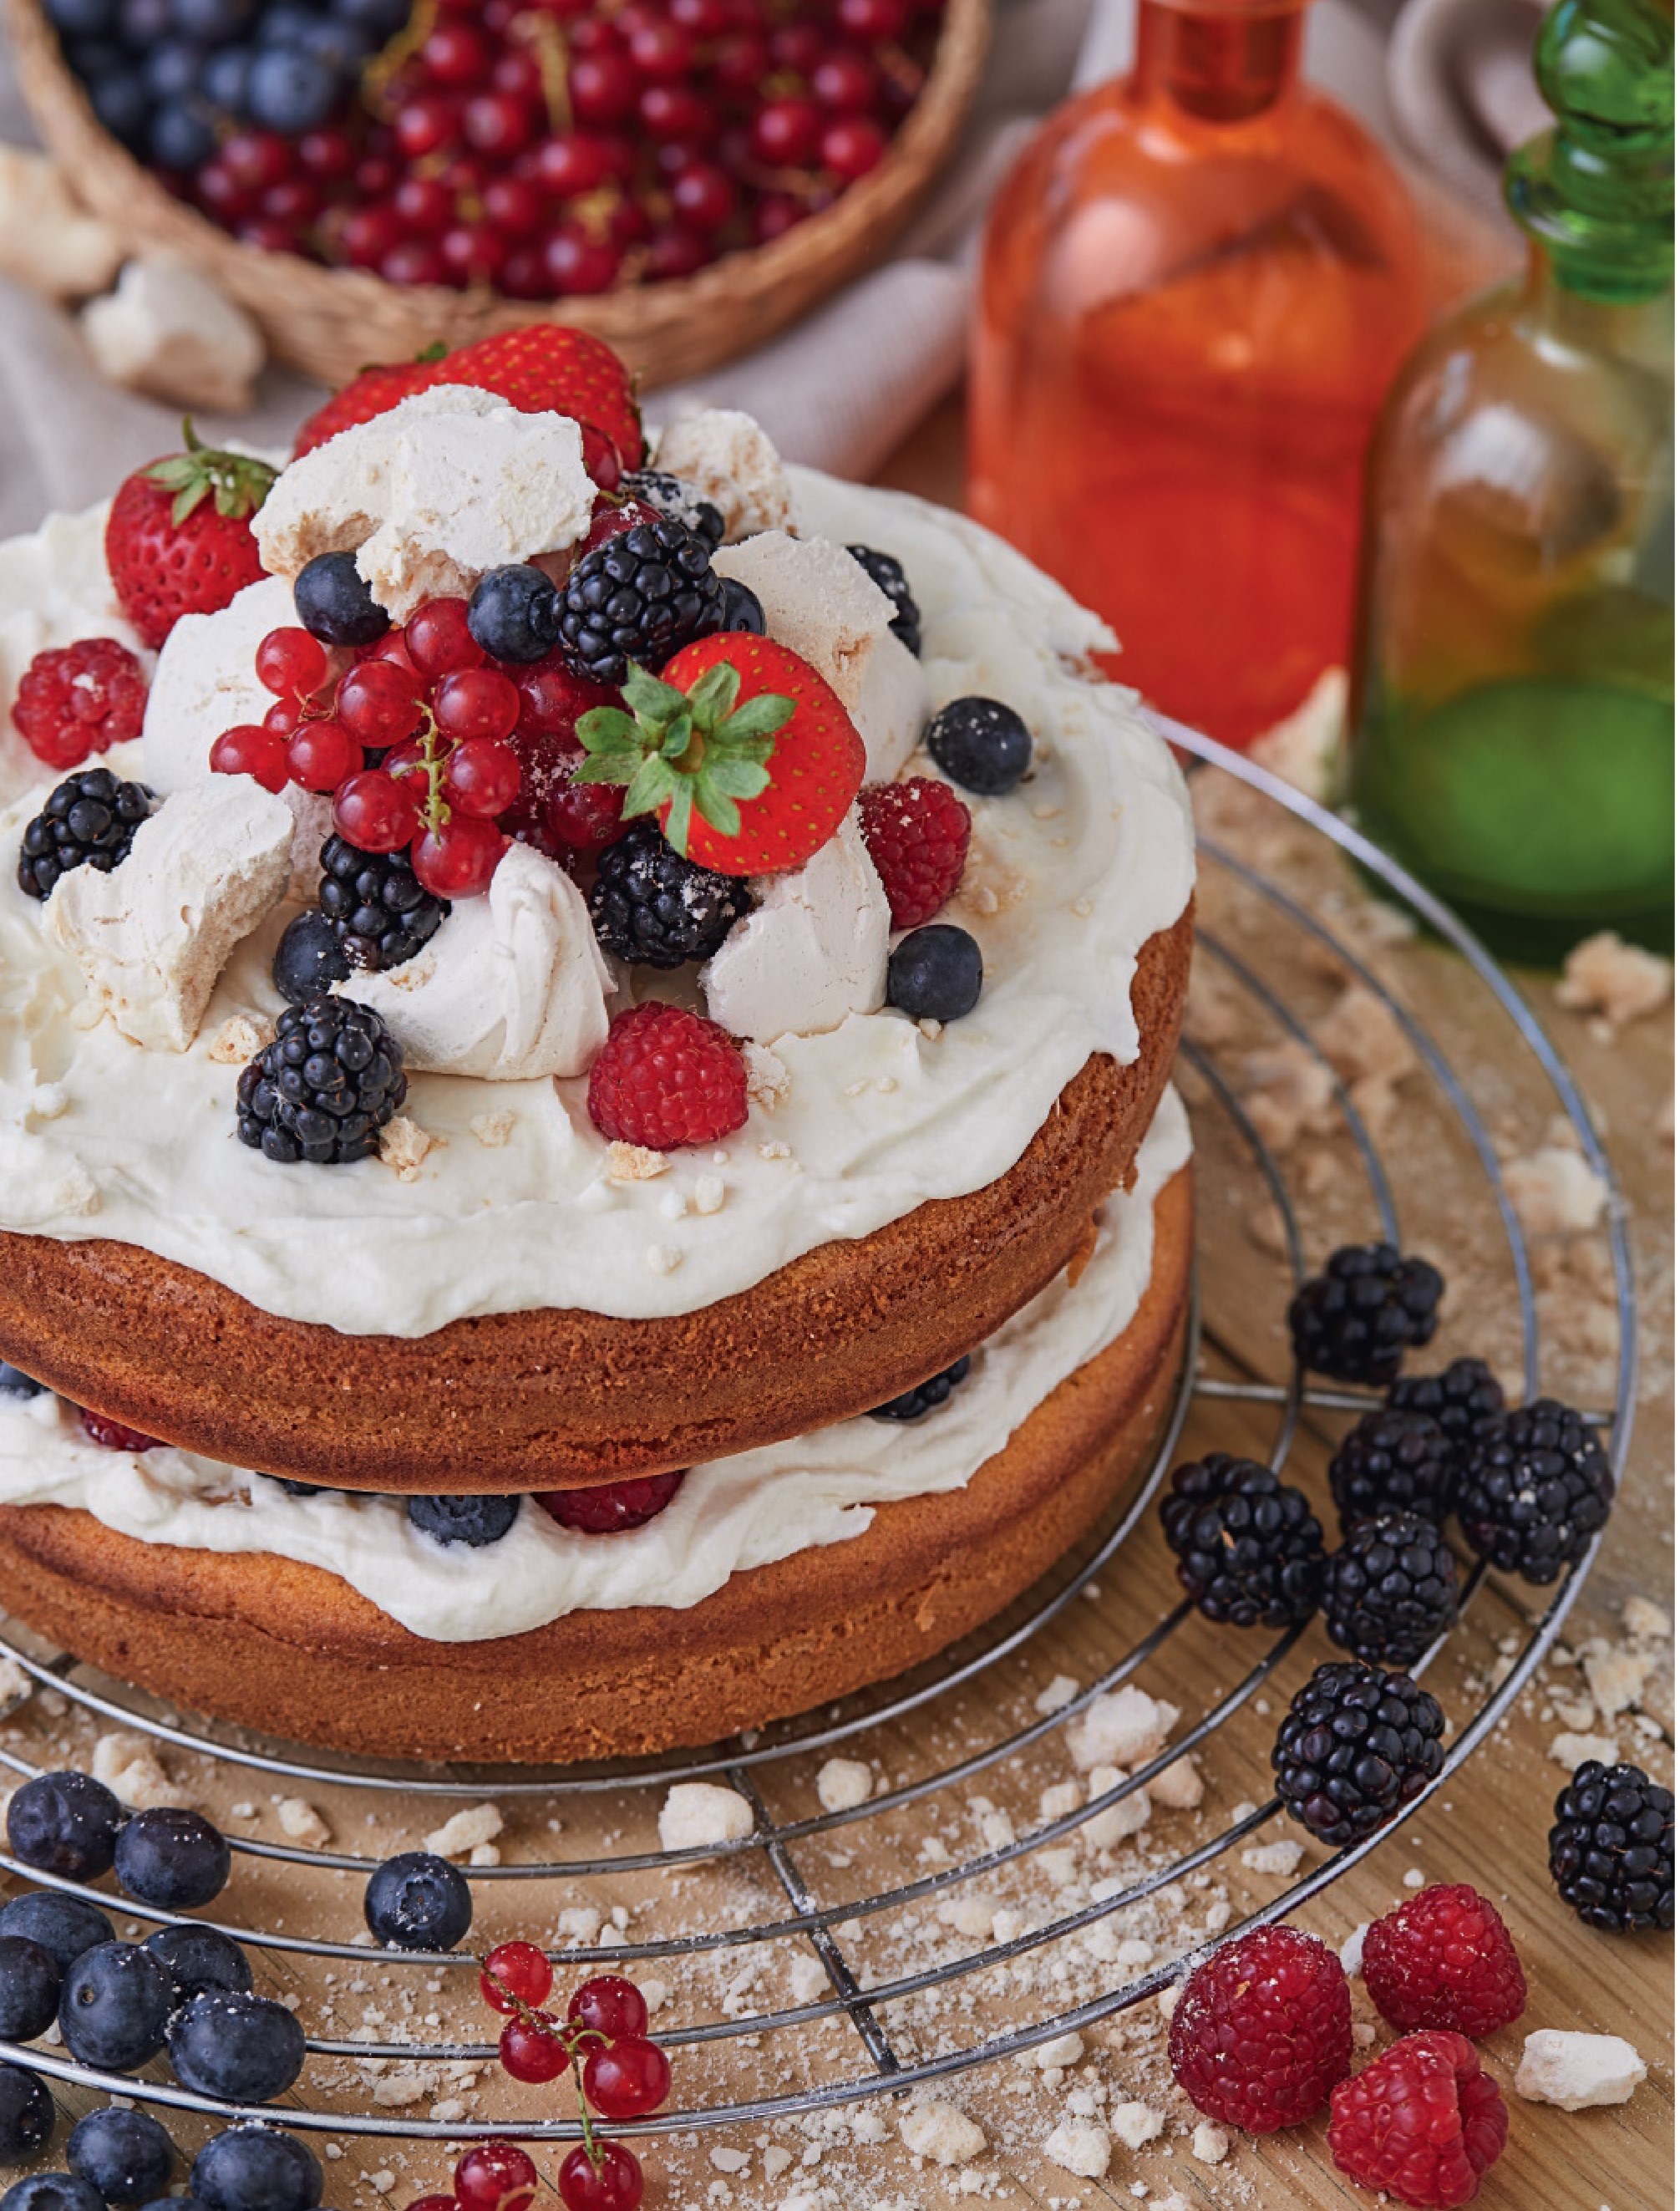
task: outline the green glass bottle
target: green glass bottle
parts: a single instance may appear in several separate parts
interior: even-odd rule
[[[1543,21],[1537,52],[1537,81],[1559,124],[1514,154],[1506,172],[1506,201],[1532,242],[1526,276],[1464,308],[1423,341],[1400,374],[1372,445],[1356,673],[1350,796],[1360,826],[1447,901],[1504,957],[1548,964],[1598,928],[1665,949],[1673,929],[1673,21],[1649,0],[1559,0]]]

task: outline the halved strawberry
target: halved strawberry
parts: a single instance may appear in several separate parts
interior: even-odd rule
[[[445,349],[438,342],[409,361],[367,366],[305,421],[297,434],[293,451],[295,458],[340,433],[392,409],[402,401],[446,379],[440,373]]]
[[[799,868],[833,835],[861,786],[865,748],[837,695],[817,671],[786,646],[747,633],[720,633],[701,638],[676,653],[658,679],[633,665],[621,691],[630,712],[602,706],[583,717],[577,732],[589,755],[576,780],[625,784],[624,815],[656,812],[667,839],[680,854],[722,873],[746,876]]]

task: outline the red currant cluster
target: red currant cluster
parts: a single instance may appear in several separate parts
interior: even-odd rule
[[[375,270],[392,283],[492,288],[513,299],[543,300],[689,276],[723,253],[771,239],[826,206],[877,164],[922,88],[940,27],[939,0],[422,0],[409,26],[366,74],[362,102],[340,122],[291,138],[251,128],[231,135],[183,186],[207,214],[252,245]]]
[[[542,2185],[538,2168],[529,2154],[513,2143],[494,2140],[476,2145],[456,2162],[450,2195],[431,2194],[413,2202],[408,2211],[529,2211]],[[596,2141],[592,2159],[584,2145],[574,2149],[562,2163],[558,2178],[558,2191],[564,2211],[636,2211],[643,2198],[644,2183],[640,2162],[618,2142]]]

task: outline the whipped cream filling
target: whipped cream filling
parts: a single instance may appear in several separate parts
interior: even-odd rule
[[[603,1537],[570,1531],[528,1500],[506,1537],[483,1550],[440,1544],[412,1527],[402,1499],[337,1492],[293,1499],[272,1479],[167,1447],[137,1455],[106,1450],[88,1441],[76,1414],[47,1393],[27,1401],[0,1398],[0,1505],[48,1504],[88,1511],[112,1530],[143,1542],[221,1553],[274,1554],[332,1572],[410,1632],[430,1641],[468,1642],[533,1630],[573,1611],[646,1605],[686,1609],[722,1587],[732,1573],[861,1536],[883,1503],[963,1487],[1060,1383],[1116,1338],[1134,1318],[1151,1274],[1154,1198],[1190,1156],[1189,1123],[1175,1092],[1168,1092],[1139,1152],[1135,1184],[1100,1209],[1096,1251],[1074,1286],[1061,1275],[976,1351],[969,1377],[943,1407],[913,1425],[855,1418],[801,1438],[693,1468],[663,1512],[639,1529]]]
[[[279,1013],[269,966],[290,906],[281,906],[233,956],[188,1052],[146,1052],[88,1014],[76,965],[44,935],[39,908],[0,869],[0,1226],[71,1240],[113,1237],[198,1269],[272,1314],[352,1332],[420,1336],[468,1314],[572,1306],[630,1319],[688,1312],[752,1287],[813,1245],[870,1233],[930,1199],[964,1195],[991,1183],[1016,1163],[1071,1076],[1097,1051],[1128,1063],[1139,1048],[1129,996],[1139,947],[1182,913],[1193,887],[1193,841],[1185,787],[1168,751],[1135,714],[1133,694],[1090,676],[1089,655],[1110,642],[1104,627],[1005,544],[960,516],[907,497],[789,470],[801,532],[878,546],[901,559],[923,610],[923,671],[934,707],[964,693],[994,694],[1023,712],[1037,740],[1033,776],[1007,798],[976,801],[970,870],[948,915],[980,941],[988,980],[975,1012],[934,1033],[891,1009],[852,1015],[827,1033],[783,1036],[755,1058],[755,1100],[747,1124],[721,1146],[678,1153],[656,1179],[618,1182],[586,1110],[587,1080],[498,1081],[417,1074],[405,1110],[435,1146],[408,1179],[375,1160],[334,1168],[280,1167],[237,1142],[233,1099],[238,1069],[211,1058],[208,1045],[227,1019]],[[38,565],[72,562],[95,627],[110,596],[94,528],[53,522],[32,542]],[[0,853],[9,854],[49,784],[45,778],[0,817]],[[692,996],[692,984],[636,973],[636,992]],[[70,578],[31,586],[61,621]],[[16,545],[0,548],[0,586],[27,560]]]

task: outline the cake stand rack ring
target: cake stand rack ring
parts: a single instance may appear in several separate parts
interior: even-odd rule
[[[1269,1457],[1282,1469],[1306,1418],[1369,1409],[1371,1393],[1304,1385],[1302,1377],[1225,1372],[1203,1282],[1180,1384],[1158,1451],[1106,1532],[997,1623],[915,1675],[848,1704],[716,1748],[612,1767],[542,1772],[373,1766],[251,1742],[82,1677],[73,1652],[47,1658],[7,1634],[0,1650],[88,1714],[261,1780],[354,1791],[355,1803],[496,1797],[526,1807],[600,1808],[648,1830],[662,1790],[676,1781],[716,1778],[751,1805],[753,1832],[722,1847],[621,1849],[468,1869],[478,1898],[535,1883],[541,1902],[595,1880],[708,1863],[759,1875],[763,1909],[557,1949],[566,1968],[720,1963],[771,1943],[794,1945],[819,1962],[827,1992],[807,2002],[748,2005],[658,2033],[666,2048],[710,2063],[752,2051],[751,2080],[775,2077],[773,2057],[825,2021],[850,2023],[852,2057],[784,2093],[741,2093],[744,2063],[713,2093],[613,2131],[631,2137],[773,2120],[914,2090],[1032,2050],[1157,1997],[1221,1939],[1289,1916],[1395,1832],[1399,1821],[1325,1858],[1246,1917],[1116,1985],[1113,1972],[1089,1999],[1044,2011],[1030,2001],[1001,2025],[951,2036],[917,2026],[917,1998],[997,1985],[999,1969],[1072,1940],[1212,1866],[1280,1814],[1275,1798],[1071,1908],[910,1971],[872,1972],[861,1956],[872,1923],[966,1895],[1133,1796],[1185,1753],[1248,1722],[1256,1699],[1314,1630],[1290,1629],[1248,1659],[1254,1640],[1226,1630],[1218,1647],[1230,1676],[1163,1751],[1076,1809],[1010,1831],[873,1892],[835,1897],[815,1861],[849,1831],[933,1811],[983,1774],[1006,1784],[1042,1742],[1167,1652],[1195,1616],[1181,1600],[1133,1639],[1117,1618],[1102,1662],[1063,1703],[1017,1711],[1021,1662],[1104,1570],[1158,1537],[1151,1511],[1194,1402],[1200,1418],[1275,1418]],[[1333,918],[1338,899],[1284,886],[1214,836],[1201,837],[1202,881],[1268,932],[1216,927],[1206,897],[1199,946],[1250,1015],[1316,1064],[1364,1178],[1371,1233],[1429,1246],[1416,1179],[1402,1209],[1380,1143],[1272,964],[1277,946],[1333,960],[1386,1008],[1417,1056],[1444,1134],[1473,1162],[1506,1253],[1526,1396],[1538,1391],[1546,1354],[1529,1252],[1468,1074]],[[1502,1048],[1571,1131],[1610,1196],[1603,1221],[1619,1329],[1613,1404],[1596,1411],[1618,1481],[1627,1457],[1635,1396],[1636,1314],[1623,1208],[1586,1106],[1540,1023],[1484,950],[1429,893],[1347,825],[1248,760],[1179,724],[1151,718],[1203,778],[1235,778],[1332,863],[1356,863],[1463,958],[1487,996],[1479,1056]],[[220,2123],[263,2117],[300,2132],[453,2145],[492,2136],[571,2142],[582,2130],[571,2116],[416,2118],[366,2097],[333,2103],[315,2085],[317,2069],[353,2059],[487,2065],[494,2045],[464,2035],[431,2043],[310,2038],[305,2070],[287,2101],[259,2111],[228,2107],[163,2078],[100,2074],[54,2049],[0,2044],[0,2059],[22,2063],[63,2087],[114,2093]],[[858,1754],[911,1714],[948,1714],[968,1691],[984,1692],[990,1726],[962,1750],[849,1808],[791,1817],[789,1798],[811,1802],[808,1762],[843,1746]],[[1287,1276],[1299,1281],[1309,1263],[1284,1162],[1267,1143],[1218,1045],[1187,1039],[1182,1056],[1204,1156],[1225,1143],[1276,1214]],[[1534,1615],[1505,1675],[1460,1713],[1441,1774],[1405,1812],[1445,1789],[1509,1710],[1546,1654],[1591,1566],[1597,1542]],[[380,1950],[244,1921],[233,1909],[211,1920],[255,1953],[293,1966],[341,1961],[440,1978],[464,1995],[476,1960]],[[375,1858],[235,1837],[236,1875],[219,1908],[238,1898],[242,1860],[366,1877]],[[108,1905],[109,1894],[36,1873],[0,1853],[6,1871]],[[1479,1566],[1466,1576],[1458,1617],[1495,1595]],[[2,1745],[0,1767],[22,1779],[39,1767]],[[177,1916],[122,1901],[126,1917],[149,1925]],[[321,1883],[328,1917],[354,1885]],[[1082,1630],[1109,1619],[1098,1604],[1077,1614]],[[1437,1660],[1444,1635],[1415,1671]]]

